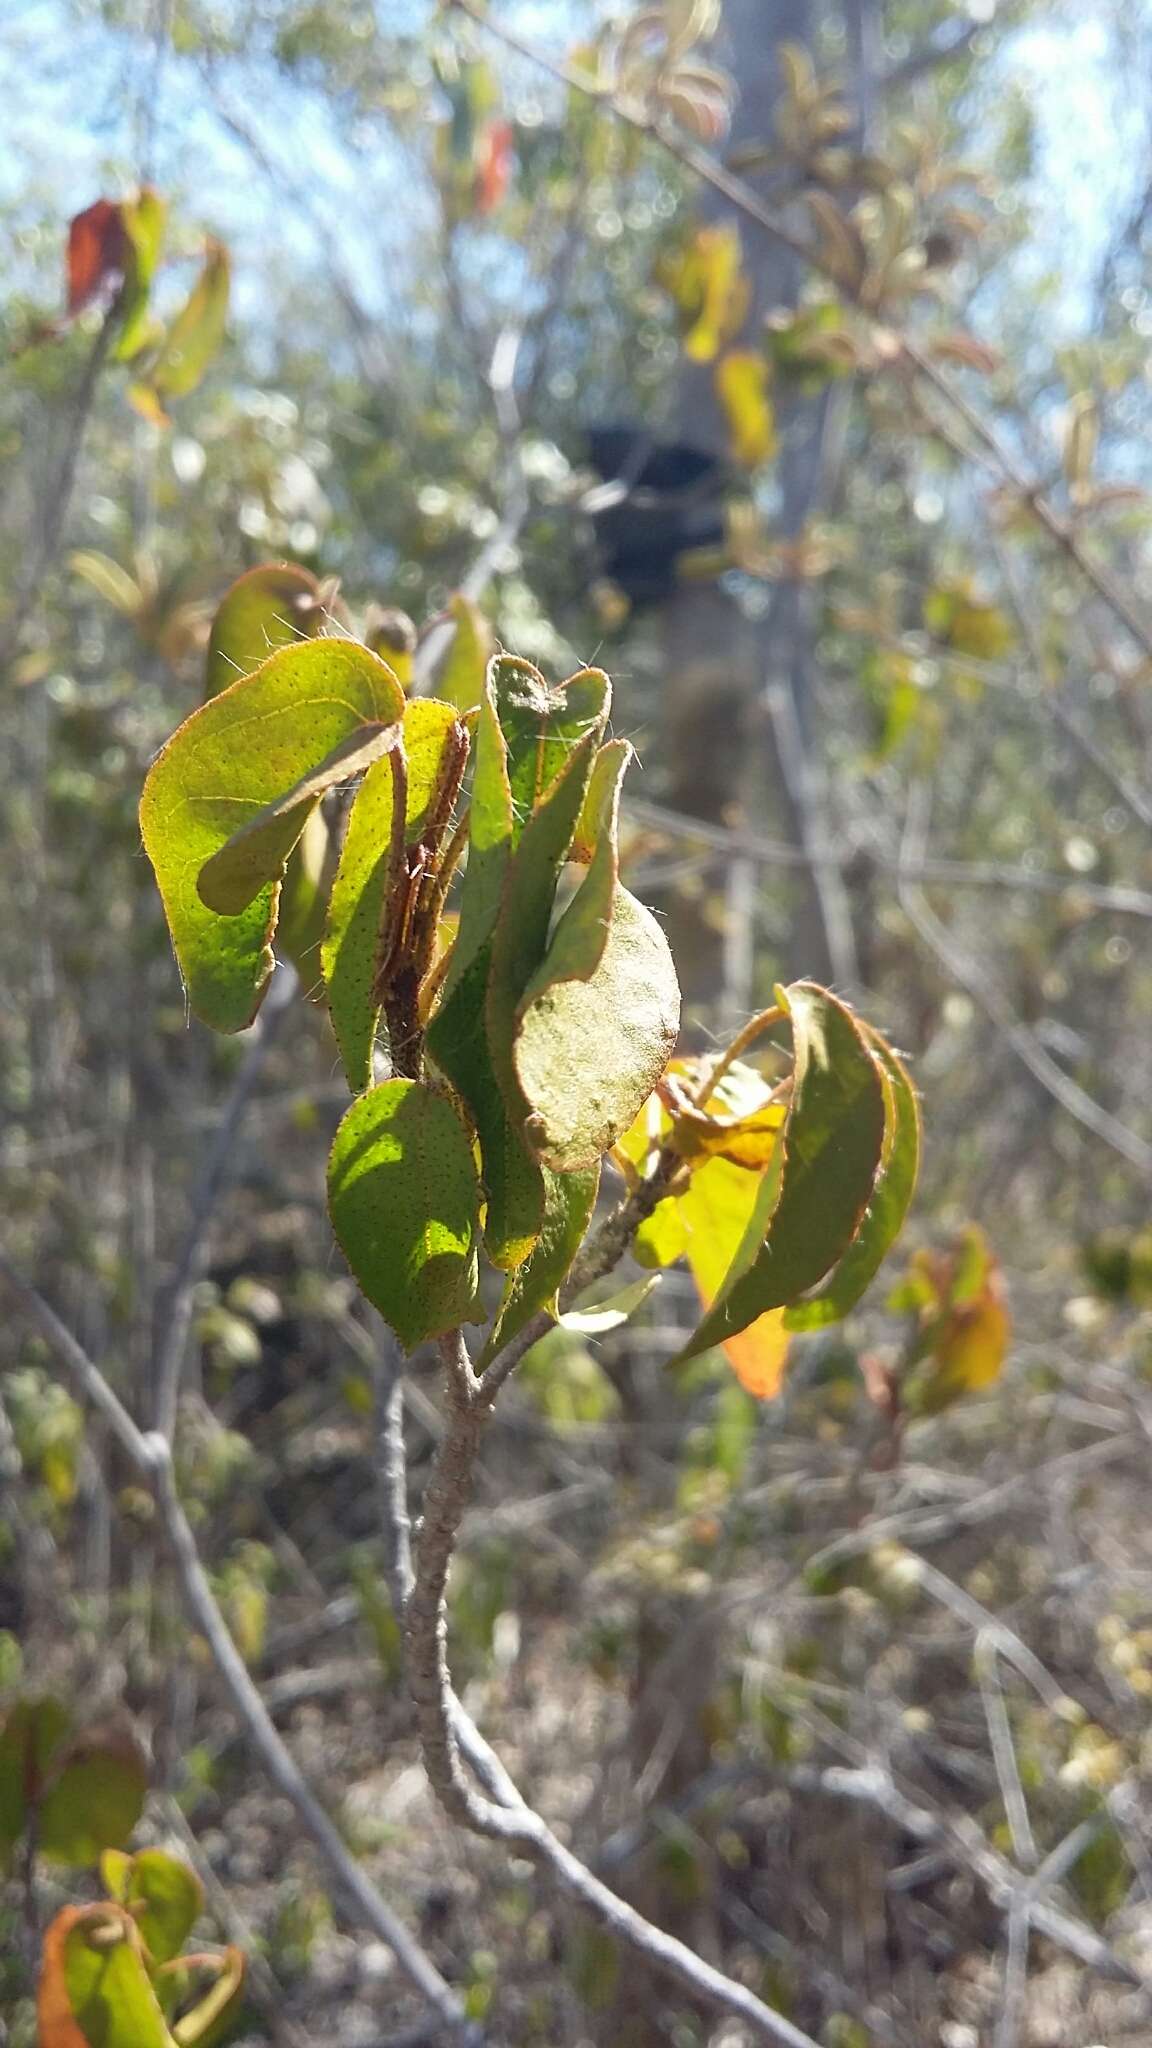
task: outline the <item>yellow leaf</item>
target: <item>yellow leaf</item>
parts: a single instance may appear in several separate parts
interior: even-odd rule
[[[685,1254],[687,1247],[687,1236],[677,1196],[670,1196],[657,1204],[651,1215],[638,1229],[632,1247],[634,1258],[644,1267],[666,1267]]]
[[[995,1382],[1001,1374],[1006,1353],[1010,1327],[1008,1315],[1001,1301],[987,1291],[975,1304],[953,1310],[933,1348],[939,1371],[937,1389],[944,1386],[958,1394],[979,1390]]]
[[[716,391],[728,425],[730,454],[735,462],[750,468],[771,460],[777,448],[774,411],[769,395],[771,369],[766,357],[752,350],[730,350],[720,358],[715,371]]]
[[[710,1308],[727,1277],[751,1219],[763,1178],[722,1158],[712,1158],[694,1174],[678,1205],[685,1233],[687,1261],[705,1310]],[[743,1386],[758,1398],[769,1399],[778,1391],[791,1339],[783,1326],[784,1309],[769,1310],[741,1332],[725,1341],[723,1348]]]
[[[981,1391],[1000,1378],[1012,1333],[1000,1268],[978,1226],[969,1225],[951,1254],[918,1253],[898,1299],[917,1309],[921,1332],[918,1362],[904,1390],[909,1408],[921,1414],[936,1414],[969,1393]]]
[[[662,1200],[637,1233],[633,1249],[639,1264],[662,1268],[685,1256],[704,1309],[711,1307],[742,1245],[785,1114],[784,1105],[767,1100],[771,1089],[761,1074],[748,1064],[734,1061],[702,1111],[690,1107],[690,1095],[702,1078],[701,1062],[677,1059],[669,1064],[659,1094],[653,1094],[615,1148],[618,1159],[639,1178],[650,1171],[659,1148],[674,1132],[690,1179],[685,1189]],[[769,1399],[778,1391],[790,1342],[782,1309],[769,1311],[725,1343],[723,1348],[741,1384],[756,1398]]]
[[[750,301],[750,284],[743,271],[740,232],[734,224],[700,228],[679,256],[661,265],[659,275],[689,323],[684,339],[685,352],[693,361],[712,362],[725,342],[734,337],[743,323]]]
[[[158,427],[166,427],[172,423],[157,393],[149,383],[137,381],[128,386],[126,395],[134,410],[147,422]]]
[[[925,625],[944,644],[958,654],[993,662],[1006,654],[1014,644],[1015,634],[1010,620],[1002,610],[982,596],[970,582],[962,580],[939,586],[924,599],[923,614]]]
[[[769,1165],[787,1113],[786,1104],[773,1098],[771,1087],[755,1069],[735,1061],[701,1110],[692,1100],[704,1072],[699,1062],[673,1062],[662,1079],[658,1092],[673,1121],[668,1135],[682,1158],[690,1164],[716,1155],[760,1174]]]

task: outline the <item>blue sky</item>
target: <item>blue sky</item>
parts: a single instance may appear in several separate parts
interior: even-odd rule
[[[320,238],[329,234],[369,307],[387,299],[391,270],[408,262],[413,237],[412,188],[382,120],[372,123],[368,149],[349,149],[338,111],[262,69],[257,95],[241,64],[226,68],[223,92],[289,180],[308,184],[314,217],[303,221],[281,191],[267,189],[244,151],[213,114],[202,75],[184,60],[167,57],[155,119],[155,179],[174,199],[176,216],[223,234],[236,251],[239,306],[256,314],[265,265],[317,266]],[[1030,27],[1011,36],[997,57],[991,95],[1020,83],[1034,105],[1037,127],[1037,174],[1028,197],[1035,225],[1024,272],[1058,271],[1060,282],[1054,308],[1065,332],[1074,332],[1085,316],[1084,292],[1098,265],[1111,227],[1125,212],[1148,173],[1144,105],[1115,59],[1107,15],[1077,6],[1069,12],[1049,7]],[[0,101],[6,110],[6,147],[0,155],[0,198],[17,203],[24,218],[67,217],[102,191],[121,190],[139,156],[153,67],[150,49],[91,20],[80,26],[59,0],[8,0],[0,6]],[[543,41],[559,42],[556,6],[537,3],[508,11]],[[1133,23],[1144,18],[1148,0],[1130,0]],[[387,0],[392,23],[403,0]],[[424,0],[410,0],[407,12],[418,16]]]

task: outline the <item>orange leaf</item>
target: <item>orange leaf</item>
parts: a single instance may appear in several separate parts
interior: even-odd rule
[[[766,1312],[744,1330],[724,1340],[723,1348],[741,1385],[755,1398],[765,1400],[773,1398],[779,1390],[787,1360],[790,1338],[784,1323],[786,1310],[781,1308]]]
[[[507,195],[511,181],[513,153],[513,127],[507,120],[495,119],[485,124],[478,141],[474,185],[474,211],[483,216],[493,212]]]

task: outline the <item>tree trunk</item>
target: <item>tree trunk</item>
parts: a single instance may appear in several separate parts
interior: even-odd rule
[[[673,902],[666,913],[690,1015],[727,1026],[747,1015],[776,979],[805,974],[850,985],[857,979],[851,921],[838,869],[821,860],[827,838],[822,780],[813,743],[812,694],[815,594],[811,583],[789,578],[772,586],[767,605],[758,617],[720,586],[684,586],[667,604],[664,626],[672,804],[709,822],[736,821],[804,848],[810,859],[791,874],[790,942],[757,972],[756,907],[767,878],[740,859],[729,863],[722,919],[704,902]],[[739,84],[730,147],[771,139],[780,84],[778,50],[781,43],[810,44],[813,28],[813,0],[727,0],[720,58]],[[778,401],[780,507],[777,532],[784,541],[800,536],[821,502],[830,409],[824,396]],[[767,312],[796,306],[801,280],[799,260],[753,221],[739,220],[752,304],[738,345],[757,347]],[[681,379],[679,436],[683,441],[724,454],[726,428],[714,394],[714,364],[685,363]],[[863,49],[872,0],[850,0],[849,49]],[[730,203],[708,191],[701,202],[700,222],[734,219]],[[779,172],[749,178],[779,207]]]

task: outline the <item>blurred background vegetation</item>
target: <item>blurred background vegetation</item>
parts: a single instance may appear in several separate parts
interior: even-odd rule
[[[6,290],[0,316],[0,1139],[2,1244],[145,1416],[158,1339],[189,1344],[180,1477],[232,1628],[296,1754],[493,2042],[694,2046],[742,2038],[642,1976],[487,1845],[459,1841],[429,1805],[397,1689],[395,1632],[380,1587],[372,1418],[373,1331],[330,1243],[321,1162],[345,1098],[325,1017],[305,1003],[235,1043],[189,1025],[135,815],[148,760],[200,697],[207,626],[225,587],[251,564],[300,562],[364,631],[374,604],[434,620],[464,588],[502,642],[558,676],[595,657],[615,678],[615,719],[644,761],[627,819],[628,882],[667,920],[684,983],[690,1051],[806,973],[831,981],[909,1052],[925,1109],[927,1168],[909,1235],[847,1332],[795,1340],[778,1397],[757,1402],[718,1357],[667,1373],[692,1308],[671,1273],[637,1322],[594,1346],[557,1332],[508,1392],[452,1591],[467,1702],[588,1861],[650,1913],[769,1997],[827,2048],[1119,2048],[1152,2032],[1152,1575],[1145,1480],[1152,1428],[1151,501],[1152,16],[1143,0],[736,0],[626,12],[556,0],[438,8],[417,0],[15,0],[0,25]],[[386,1951],[356,1934],[238,1740],[200,1645],[180,1620],[145,1498],[14,1317],[0,1330],[0,1685],[42,1685],[136,1717],[155,1754],[148,1827],[200,1859],[219,1929],[257,1955],[246,2039],[383,2045],[415,2011]],[[149,188],[167,219],[137,360],[117,362],[105,319],[114,260],[82,291],[75,218]],[[25,1906],[14,1887],[0,1925],[0,2040],[33,2041]],[[439,1426],[432,1372],[414,1377],[408,1417],[416,1490]],[[771,208],[783,241],[722,190],[725,175]]]

